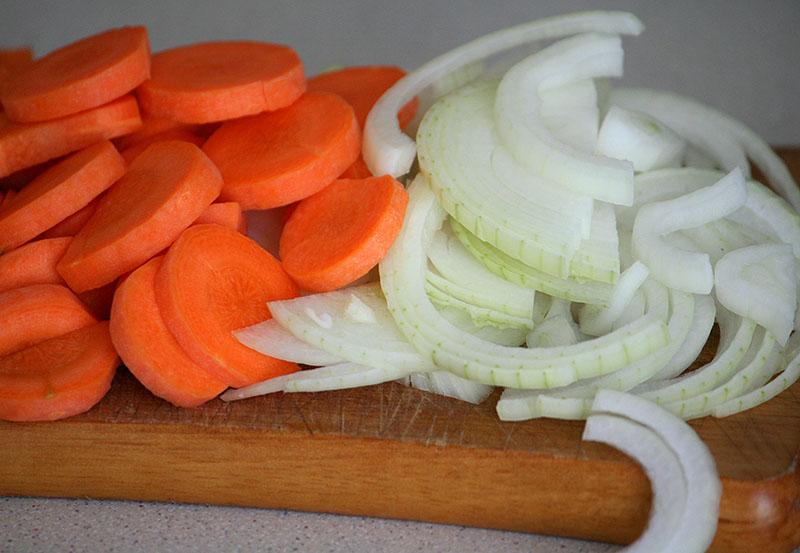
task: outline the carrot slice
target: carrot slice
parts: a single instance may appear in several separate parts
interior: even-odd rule
[[[56,284],[64,284],[63,280],[56,270],[56,264],[63,255],[71,241],[70,237],[35,240],[0,256],[0,292],[29,285],[49,283]]]
[[[355,162],[345,170],[339,178],[342,179],[364,179],[373,176],[366,164],[361,155]]]
[[[0,114],[0,177],[86,147],[100,141],[129,133],[140,127],[141,121],[136,100],[131,96],[125,96],[108,104],[59,119],[37,123],[21,124],[11,123],[4,115]]]
[[[300,202],[285,225],[280,240],[280,254],[284,268],[300,287],[310,291],[326,291],[336,289],[351,283],[367,273],[386,254],[400,230],[409,196],[401,184],[388,175],[360,180],[340,179],[318,193]]]
[[[155,279],[162,262],[163,255],[153,259],[129,275],[118,287],[113,300],[110,329],[112,340],[124,363],[141,383],[155,395],[181,407],[195,407],[219,395],[227,386],[224,382],[208,373],[189,358],[169,331],[160,314],[155,295]]]
[[[0,356],[15,352],[40,342],[95,323],[96,319],[90,314],[86,308],[70,290],[63,286],[55,284],[38,284],[0,292]]]
[[[219,202],[211,204],[195,221],[194,224],[216,224],[230,228],[243,234],[247,234],[247,225],[245,216],[239,204],[235,202]]]
[[[100,106],[128,93],[150,76],[150,59],[147,33],[145,27],[126,27],[111,30],[85,38],[54,51],[36,60],[12,80],[8,81],[0,92],[0,99],[9,118],[18,122],[37,122],[59,118]]]
[[[308,80],[308,90],[332,92],[341,96],[353,107],[359,126],[363,129],[368,114],[377,100],[396,82],[407,74],[401,68],[393,66],[355,66],[323,73]],[[413,118],[418,106],[418,100],[414,98],[402,107],[398,114],[398,120],[401,128],[406,126]]]
[[[360,151],[360,132],[351,107],[338,96],[327,93],[307,93],[286,109],[225,123],[206,141],[203,149],[220,169],[225,182],[221,197],[224,201],[238,201],[244,210],[272,208],[288,204],[313,194],[328,185],[356,160]]]
[[[111,282],[124,273],[133,270],[170,245],[185,228],[189,226],[218,195],[223,183],[218,170],[196,145],[179,141],[167,141],[154,143],[135,159],[123,177],[113,185],[103,197],[94,214],[75,237],[66,253],[57,266],[58,271],[73,290],[80,292],[96,288]]]
[[[302,63],[296,52],[287,46],[260,42],[238,41],[223,41],[189,45],[154,54],[152,62],[152,78],[143,84],[138,91],[143,111],[153,115],[189,123],[204,123],[226,120],[283,108],[294,102],[306,90]]]
[[[232,331],[270,318],[266,301],[296,297],[298,290],[278,261],[252,240],[231,229],[212,224],[193,226],[184,231],[170,248],[156,277],[155,289],[157,302],[164,321],[182,348],[193,361],[227,384],[238,387],[298,370],[295,364],[265,356],[241,344],[232,336]]]
[[[19,47],[21,48],[4,49],[0,49],[0,84],[11,77],[16,77],[22,71],[32,63],[32,51],[30,47]]]
[[[6,356],[0,357],[0,419],[14,421],[47,421],[65,418],[87,411],[101,400],[109,389],[119,361],[110,338],[107,322],[101,322],[47,340]]]
[[[109,141],[103,141],[78,152],[63,160],[47,170],[19,192],[6,208],[0,214],[0,253],[23,244],[83,208],[125,173],[124,160]]]
[[[177,122],[170,119],[146,115],[142,117],[142,125],[138,130],[114,140],[121,152],[126,149],[143,140],[168,131],[183,130],[190,132],[200,131],[202,127],[200,125]]]
[[[80,230],[93,214],[96,210],[102,196],[101,194],[84,207],[67,217],[57,224],[41,234],[38,238],[43,239],[49,238],[72,237],[80,231]]]
[[[91,313],[99,320],[108,320],[110,316],[110,312],[114,295],[117,285],[118,280],[97,288],[78,293],[76,295]]]
[[[194,144],[199,147],[204,143],[204,139],[187,130],[181,129],[174,129],[142,139],[120,153],[128,165],[146,149],[152,144],[156,142],[175,140],[182,141]]]

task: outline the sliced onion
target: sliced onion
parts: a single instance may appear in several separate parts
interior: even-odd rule
[[[692,323],[684,341],[676,353],[662,369],[652,377],[656,380],[669,379],[677,376],[685,371],[697,358],[708,340],[714,325],[716,314],[716,303],[711,296],[698,294],[694,295],[695,305]]]
[[[741,248],[728,253],[720,259],[715,268],[715,282],[717,298],[728,309],[744,317],[748,317],[768,329],[781,345],[785,345],[794,325],[794,320],[797,303],[797,285],[796,262],[791,246],[784,244],[765,244]]]
[[[265,355],[288,361],[307,365],[318,366],[340,363],[344,361],[341,357],[315,347],[297,338],[273,319],[234,331],[234,336],[243,344]]]
[[[412,387],[435,394],[453,398],[475,404],[480,404],[490,395],[494,388],[490,386],[465,379],[446,371],[435,371],[424,373],[412,373],[408,381]]]
[[[562,40],[520,62],[505,74],[498,87],[495,103],[495,122],[502,141],[520,163],[527,165],[537,174],[573,191],[615,204],[630,205],[633,200],[633,166],[628,162],[582,152],[559,141],[548,130],[541,117],[539,93],[541,89],[557,87],[586,78],[609,76],[621,76],[623,54],[619,37],[611,35],[585,34]]]
[[[675,453],[664,440],[650,428],[625,417],[603,414],[593,414],[587,419],[582,438],[584,440],[604,443],[621,451],[636,460],[642,467],[650,482],[652,493],[652,503],[647,525],[644,531],[636,541],[622,550],[627,553],[642,553],[671,552],[664,545],[671,542],[680,528],[682,515],[687,503],[687,489],[682,465]]]
[[[680,511],[680,522],[676,531],[660,550],[666,552],[678,551],[688,553],[706,551],[716,532],[722,488],[713,457],[698,435],[683,421],[669,412],[645,399],[625,393],[602,389],[596,396],[591,412],[626,417],[650,429],[662,439],[677,456],[683,471],[683,481],[686,491],[686,504]]]
[[[636,262],[622,273],[614,288],[609,305],[605,307],[586,305],[580,310],[579,321],[581,333],[595,336],[600,336],[611,331],[615,322],[626,308],[639,288],[649,275],[649,271],[645,265],[640,262]]]
[[[735,166],[740,167],[746,176],[749,176],[749,167],[743,153],[752,158],[767,176],[770,182],[796,210],[800,210],[800,189],[783,161],[775,153],[766,142],[743,123],[715,109],[688,98],[673,93],[643,89],[622,89],[612,91],[612,104],[634,109],[651,114],[709,153],[715,153],[721,167],[726,170],[730,170]],[[738,152],[742,152],[738,161],[730,160],[730,156]]]
[[[638,35],[643,29],[642,23],[632,14],[621,12],[583,12],[541,19],[492,33],[461,46],[426,63],[397,82],[376,102],[367,119],[364,130],[363,153],[364,159],[372,174],[379,175],[387,174],[397,177],[408,173],[414,161],[416,151],[414,142],[400,130],[396,115],[403,106],[426,87],[462,67],[522,44],[543,40],[549,40],[584,32],[600,32]]]
[[[713,272],[708,254],[684,251],[670,245],[664,240],[663,235],[685,228],[695,227],[728,215],[743,205],[747,195],[745,184],[741,171],[735,169],[712,186],[700,189],[675,199],[648,204],[642,207],[636,217],[633,232],[633,246],[635,255],[645,263],[655,277],[668,286],[692,293],[709,294],[713,286]]]
[[[669,167],[678,167],[683,159],[686,142],[670,129],[662,124],[658,120],[640,112],[624,109],[613,105],[606,115],[600,128],[597,140],[597,152],[608,157],[631,161],[635,171],[640,172]]]

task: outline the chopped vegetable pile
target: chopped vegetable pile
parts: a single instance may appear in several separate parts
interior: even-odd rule
[[[540,20],[493,33],[438,57],[408,75],[394,66],[334,69],[306,81],[301,60],[289,46],[233,40],[183,46],[151,55],[144,27],[112,29],[34,59],[27,48],[0,52],[0,419],[25,421],[62,419],[92,408],[108,390],[119,358],[150,392],[180,407],[194,407],[219,396],[228,401],[269,393],[335,390],[392,381],[477,404],[502,387],[496,410],[503,421],[547,417],[588,420],[584,438],[614,445],[639,460],[652,480],[656,498],[648,529],[630,551],[704,551],[714,534],[720,493],[713,457],[682,419],[730,415],[762,404],[800,378],[797,262],[800,255],[800,191],[780,158],[745,125],[709,107],[672,93],[619,87],[610,80],[623,76],[622,35],[639,35],[644,27],[633,15],[619,12],[586,12]],[[281,220],[272,254],[246,235],[248,224],[265,216]],[[713,360],[689,372],[717,323],[721,339]],[[772,189],[752,178],[748,158],[756,162]],[[521,45],[531,46],[523,59],[504,56]]]

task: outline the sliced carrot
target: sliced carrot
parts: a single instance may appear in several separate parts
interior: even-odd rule
[[[342,179],[364,179],[373,176],[366,164],[361,155],[350,167],[349,166],[339,178]]]
[[[23,244],[83,208],[125,173],[125,162],[111,143],[105,140],[78,152],[51,167],[18,193],[8,206],[0,212],[0,253]]]
[[[59,119],[37,123],[21,124],[11,123],[4,115],[0,114],[0,177],[89,146],[99,141],[130,133],[140,127],[141,121],[136,100],[131,96],[125,96],[108,104]]]
[[[204,143],[204,139],[187,130],[179,129],[174,129],[145,138],[121,152],[121,154],[128,165],[146,149],[152,144],[157,142],[174,140],[187,142],[195,145],[199,147]]]
[[[22,71],[32,63],[32,51],[30,47],[19,47],[21,48],[4,49],[0,49],[0,84],[4,81],[12,77],[16,77]]]
[[[132,273],[120,284],[114,296],[110,328],[112,340],[124,363],[139,381],[154,394],[178,406],[185,407],[197,406],[219,395],[227,386],[224,382],[208,373],[189,358],[169,331],[160,314],[155,295],[155,278],[164,256],[154,258]]]
[[[100,322],[47,340],[6,356],[0,357],[0,419],[14,421],[48,421],[66,418],[86,411],[98,403],[109,390],[119,359],[111,342],[107,322]]]
[[[46,238],[71,237],[78,233],[83,226],[96,210],[102,196],[101,194],[84,207],[77,211],[46,231],[39,235],[39,238]]]
[[[181,130],[192,132],[203,130],[200,125],[177,122],[170,119],[146,115],[142,117],[142,126],[134,132],[116,139],[115,143],[121,151],[126,149],[143,140],[168,131]]]
[[[244,210],[272,208],[288,204],[313,194],[328,185],[356,160],[360,151],[360,132],[351,107],[338,96],[328,93],[307,93],[286,109],[225,123],[206,141],[203,149],[220,169],[225,182],[221,197],[224,201],[238,201]]]
[[[217,197],[223,183],[218,170],[203,152],[195,145],[178,140],[154,143],[135,159],[123,177],[113,185],[103,197],[94,214],[75,237],[66,253],[57,266],[58,270],[73,291],[80,292],[102,286],[113,281],[123,273],[133,270],[170,245]]]
[[[239,204],[235,202],[219,202],[211,204],[195,221],[194,224],[216,224],[236,230],[243,234],[247,234],[247,225],[245,216]]]
[[[29,285],[50,283],[55,284],[64,284],[63,280],[56,270],[56,264],[63,255],[71,241],[70,237],[37,240],[23,245],[0,256],[0,292]]]
[[[60,118],[103,105],[128,93],[150,76],[150,59],[148,38],[145,27],[125,27],[108,31],[82,39],[56,50],[36,60],[13,79],[7,82],[0,93],[0,98],[6,113],[11,120],[19,122],[36,122]]]
[[[92,314],[99,320],[107,320],[109,319],[113,298],[117,285],[117,279],[115,281],[97,288],[78,293],[77,296]]]
[[[363,129],[367,116],[375,103],[391,86],[406,74],[401,68],[393,66],[355,66],[323,73],[308,80],[308,90],[330,92],[340,95],[353,107],[359,126]],[[402,107],[398,115],[398,120],[401,127],[406,125],[413,119],[419,101],[415,98]]]
[[[252,240],[231,229],[212,224],[190,226],[171,246],[156,277],[155,288],[157,301],[163,320],[182,348],[193,361],[227,384],[238,387],[298,370],[297,365],[265,356],[243,345],[233,337],[232,331],[270,318],[266,301],[295,297],[299,291],[277,260]]]
[[[95,323],[96,320],[74,294],[64,286],[53,284],[38,284],[0,292],[0,356],[9,354],[43,341]]]
[[[364,275],[381,260],[394,241],[400,230],[409,197],[401,184],[387,175],[360,180],[340,179],[318,193],[300,202],[285,225],[280,240],[280,254],[284,268],[300,287],[309,291],[326,291],[336,289],[351,283]]]
[[[140,87],[138,92],[143,111],[156,116],[189,123],[203,123],[221,121],[283,108],[294,102],[306,90],[302,63],[296,52],[287,46],[259,42],[237,41],[224,41],[190,45],[172,49],[155,54],[152,61],[152,78]]]
[[[9,189],[20,190],[48,168],[54,164],[54,160],[53,160],[22,169],[4,177],[0,177],[0,189]]]

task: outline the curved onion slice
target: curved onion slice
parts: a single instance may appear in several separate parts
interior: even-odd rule
[[[542,19],[491,33],[448,52],[426,63],[397,82],[376,102],[367,119],[364,130],[363,157],[372,174],[378,175],[387,174],[398,177],[408,173],[414,161],[416,151],[414,142],[400,130],[396,115],[402,106],[427,87],[459,68],[522,44],[543,40],[549,40],[586,32],[600,32],[638,35],[643,29],[642,23],[632,14],[621,12],[583,12]]]
[[[587,419],[582,438],[584,440],[604,443],[621,451],[634,459],[642,466],[650,482],[652,491],[652,503],[647,526],[641,536],[632,544],[622,550],[627,553],[645,553],[670,552],[664,545],[670,542],[679,530],[682,512],[686,508],[687,494],[682,465],[675,453],[664,440],[649,428],[625,417],[602,414],[593,414]]]
[[[234,336],[243,344],[265,355],[288,361],[307,365],[318,366],[340,363],[345,360],[340,357],[315,347],[297,338],[273,319],[269,319],[260,323],[234,331]]]
[[[433,235],[445,220],[445,213],[437,204],[424,176],[419,175],[409,189],[410,198],[403,229],[380,265],[381,284],[390,310],[401,330],[418,351],[434,360],[437,365],[459,375],[479,382],[510,387],[546,388],[565,385],[575,380],[613,371],[664,346],[668,339],[665,322],[648,314],[631,324],[603,337],[564,347],[536,349],[504,347],[484,341],[460,330],[441,317],[427,298],[424,281],[427,261],[425,252]]]
[[[597,92],[593,79],[586,79],[558,87],[540,91],[541,104],[540,108],[542,119],[548,130],[560,141],[586,153],[592,153],[596,148],[598,136],[599,115]]]
[[[408,381],[412,387],[425,391],[475,404],[480,404],[490,395],[494,388],[490,386],[465,379],[446,371],[435,371],[424,373],[412,373]]]
[[[585,34],[562,40],[520,62],[506,73],[498,86],[495,104],[495,123],[503,143],[514,155],[519,162],[524,164],[543,177],[578,193],[615,204],[630,205],[633,200],[633,168],[630,162],[605,157],[595,154],[588,154],[557,140],[542,121],[539,91],[594,77],[621,76],[623,55],[620,37],[612,35]]]
[[[635,171],[641,172],[668,167],[678,167],[683,159],[686,142],[673,131],[655,119],[643,113],[618,107],[613,105],[605,117],[599,131],[596,148],[598,153],[611,158],[627,160],[632,163]]]
[[[716,532],[722,488],[713,457],[698,435],[683,421],[671,413],[643,398],[616,391],[602,390],[596,396],[591,412],[626,417],[650,429],[664,441],[675,454],[681,464],[686,492],[686,505],[680,511],[680,521],[675,532],[660,550],[666,552],[680,551],[686,553],[706,551]]]
[[[796,262],[791,246],[784,244],[766,244],[741,248],[728,253],[717,262],[715,269],[715,284],[718,301],[728,309],[744,317],[748,317],[768,329],[781,345],[785,345],[794,325],[794,320],[797,301],[797,285]]]
[[[697,358],[704,347],[712,331],[716,315],[716,303],[710,295],[694,295],[695,305],[694,314],[691,326],[682,345],[672,358],[653,378],[658,380],[672,378],[684,372]]]
[[[639,288],[649,275],[649,269],[640,262],[636,262],[623,272],[616,284],[608,306],[604,307],[586,305],[579,311],[579,321],[581,333],[595,336],[600,336],[611,331],[615,322],[626,308]]]
[[[741,171],[735,169],[713,185],[670,200],[648,204],[641,207],[635,219],[633,233],[633,247],[635,255],[647,265],[654,277],[668,286],[691,293],[709,294],[713,286],[713,272],[708,254],[687,251],[671,246],[662,236],[684,228],[695,227],[728,215],[743,205],[747,194]]]
[[[766,142],[743,123],[715,109],[688,98],[673,93],[643,89],[630,89],[622,88],[613,90],[611,98],[614,105],[645,112],[659,119],[681,135],[710,153],[717,153],[721,156],[730,157],[730,153],[743,150],[764,172],[770,182],[796,210],[800,210],[800,189],[792,177],[786,165],[775,153]],[[735,165],[740,167],[746,176],[749,175],[747,159],[740,160],[735,163],[720,163],[724,169],[729,170]]]

